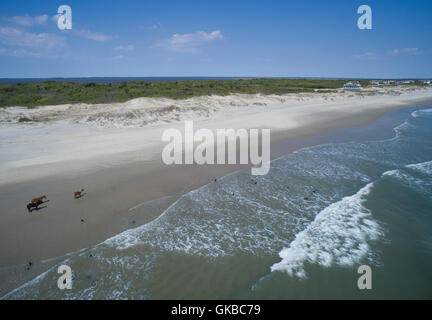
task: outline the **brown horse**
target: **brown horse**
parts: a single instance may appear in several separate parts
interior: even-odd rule
[[[47,196],[45,195],[42,196],[37,198],[32,199],[31,202],[31,203],[35,204],[39,202],[45,200],[43,199],[47,199]]]
[[[84,192],[84,189],[80,189],[80,190],[74,192],[74,198],[76,199],[81,197],[83,192]]]

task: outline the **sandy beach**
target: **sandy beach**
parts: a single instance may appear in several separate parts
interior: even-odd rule
[[[271,128],[272,159],[290,151],[277,144],[285,140],[317,134],[330,129],[366,125],[391,110],[432,104],[432,88],[397,87],[368,89],[360,93],[346,92],[284,95],[280,96],[248,95],[210,96],[179,100],[141,98],[122,103],[103,105],[69,105],[41,107],[30,109],[15,107],[0,109],[0,201],[2,205],[0,216],[0,267],[12,266],[54,257],[99,243],[111,236],[154,219],[181,194],[210,182],[217,178],[245,167],[245,165],[185,165],[167,166],[161,160],[161,153],[165,143],[161,141],[163,130],[176,127],[183,132],[184,120],[194,120],[194,127],[215,130],[219,128]],[[155,199],[161,199],[154,208],[149,207],[145,215],[137,217],[127,214],[130,208]],[[29,213],[25,207],[31,198],[46,194],[49,200],[40,210]],[[73,191],[85,188],[85,195],[79,199],[73,199]],[[32,119],[32,123],[22,124],[17,121],[22,116]]]

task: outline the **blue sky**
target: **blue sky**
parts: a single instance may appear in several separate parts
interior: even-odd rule
[[[16,0],[0,2],[0,78],[45,77],[130,76],[246,76],[269,77],[347,77],[432,78],[432,0],[395,1],[377,0],[354,1],[348,0],[320,1],[220,0],[216,1],[118,0],[73,0],[51,1]],[[56,19],[57,9],[62,3],[72,7],[72,30],[59,30]],[[357,8],[364,3],[372,8],[372,30],[360,30],[357,26]]]

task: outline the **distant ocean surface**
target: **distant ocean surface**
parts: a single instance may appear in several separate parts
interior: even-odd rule
[[[0,85],[12,85],[20,83],[22,84],[31,83],[39,83],[49,81],[70,82],[93,83],[116,83],[127,82],[135,80],[161,82],[179,81],[186,80],[226,80],[243,79],[243,77],[80,77],[78,78],[21,78],[23,79],[15,78],[11,79],[5,78],[0,78]]]
[[[339,130],[332,141],[300,149],[272,161],[269,175],[254,178],[248,170],[236,172],[182,196],[157,219],[149,223],[121,233],[96,246],[73,253],[59,259],[55,266],[41,269],[40,275],[6,295],[6,299],[167,299],[225,299],[229,298],[270,299],[388,299],[392,298],[432,299],[432,107],[399,110],[383,117],[372,126]],[[57,265],[68,264],[73,270],[73,289],[61,291],[57,287]],[[364,263],[372,268],[372,290],[359,290],[357,268]],[[147,208],[138,206],[125,213],[132,216]],[[395,119],[399,120],[390,128],[385,124],[394,123]],[[34,266],[43,266],[44,261]]]

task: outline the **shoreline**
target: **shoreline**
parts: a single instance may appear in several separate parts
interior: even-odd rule
[[[248,165],[179,165],[166,167],[159,159],[145,158],[128,162],[119,161],[119,165],[110,159],[111,163],[94,166],[94,162],[83,161],[74,167],[63,163],[60,169],[69,169],[66,173],[50,175],[42,178],[0,185],[0,199],[3,205],[1,217],[0,267],[4,268],[61,256],[70,252],[95,245],[120,232],[147,223],[158,216],[181,195],[208,183],[215,179],[241,169],[249,167]],[[272,131],[272,160],[302,147],[302,142],[296,144],[295,140],[307,137],[312,137],[335,129],[355,127],[362,127],[373,122],[387,112],[398,109],[432,104],[432,94],[420,99],[416,96],[402,100],[395,100],[371,106],[372,101],[361,110],[354,109],[339,115],[341,108],[330,110],[323,109],[321,105],[310,106],[307,119],[302,119],[305,114],[299,113],[298,117],[305,121],[290,129],[281,129]],[[49,200],[45,209],[29,214],[24,204],[38,193],[47,194]],[[148,205],[151,200],[165,199],[140,216],[131,216],[129,210],[135,206]],[[89,192],[82,199],[74,200],[71,192],[82,185]],[[120,153],[125,159],[134,154]],[[252,117],[246,114],[242,115],[258,121],[256,115]],[[275,117],[285,110],[277,109]],[[59,164],[51,164],[47,167],[53,167]],[[264,115],[258,113],[258,118]],[[201,125],[206,125],[206,119]],[[82,171],[86,166],[88,171]]]
[[[355,142],[362,144],[363,142],[372,141],[392,140],[395,135],[394,129],[407,119],[413,111],[432,107],[432,105],[422,107],[406,108],[394,110],[387,113],[370,124],[365,126],[357,127],[350,127],[326,131],[320,134],[301,138],[282,141],[277,147],[284,145],[281,150],[291,150],[287,154],[303,149],[330,144],[341,144]],[[0,268],[0,279],[2,286],[0,289],[0,299],[8,299],[11,294],[27,283],[49,272],[55,272],[53,268],[60,264],[67,263],[67,260],[77,255],[88,255],[94,251],[101,244],[106,243],[104,241],[94,246],[88,247],[71,252],[61,256],[36,262],[30,267],[27,265]],[[145,202],[129,209],[128,214],[130,213],[134,219],[138,216],[147,217],[149,213],[154,212],[158,218],[160,213],[165,212],[162,208],[177,200],[172,197],[165,197]],[[241,172],[237,171],[232,173],[236,175]],[[213,184],[212,180],[207,184]],[[229,177],[230,174],[221,178]]]

